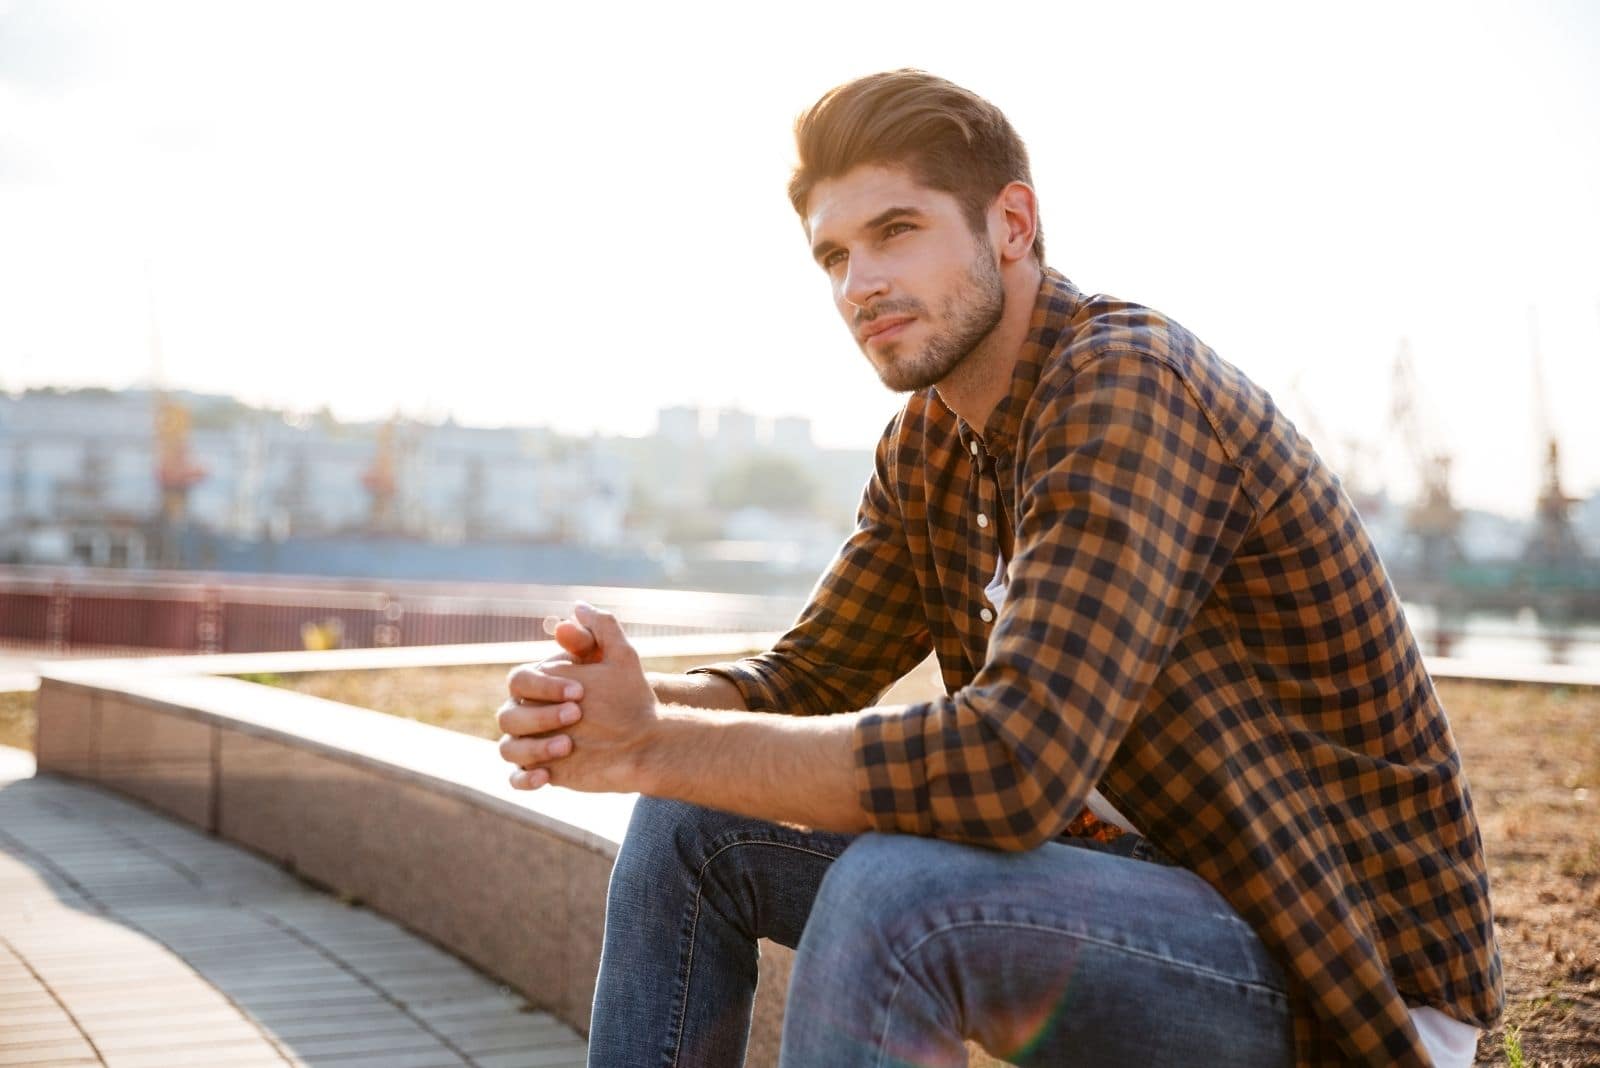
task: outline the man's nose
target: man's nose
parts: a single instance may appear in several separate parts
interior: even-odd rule
[[[855,308],[864,309],[888,292],[887,280],[881,265],[872,258],[864,256],[851,256],[843,283],[842,294],[845,300]]]

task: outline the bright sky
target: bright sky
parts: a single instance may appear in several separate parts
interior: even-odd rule
[[[881,388],[839,323],[785,196],[793,118],[828,87],[871,70],[918,65],[969,86],[1004,107],[1032,150],[1052,263],[1088,290],[1114,293],[1167,311],[1268,387],[1342,468],[1347,436],[1378,444],[1388,436],[1391,365],[1408,336],[1437,439],[1456,453],[1455,488],[1465,503],[1527,513],[1538,477],[1530,308],[1535,309],[1551,421],[1562,437],[1568,491],[1600,491],[1600,7],[1585,2],[1256,4],[1186,3],[458,3],[105,3],[0,1],[0,389],[47,383],[123,385],[150,380],[149,306],[158,308],[166,384],[362,418],[390,414],[642,434],[661,405],[688,403],[812,416],[824,444],[870,445],[898,401]]]

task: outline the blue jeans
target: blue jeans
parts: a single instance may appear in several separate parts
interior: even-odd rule
[[[797,948],[785,1016],[781,1057],[784,1068],[847,1068],[851,1066],[966,1066],[965,1038],[1015,1065],[1291,1065],[1292,1023],[1282,974],[1251,929],[1209,885],[1190,871],[1083,844],[1052,843],[1028,853],[1008,854],[921,837],[807,832],[671,801],[641,797],[613,872],[590,1038],[590,1068],[719,1068],[743,1061],[757,974],[758,937]]]

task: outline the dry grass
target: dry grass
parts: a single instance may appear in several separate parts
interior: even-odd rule
[[[493,739],[500,737],[493,715],[506,696],[507,665],[451,667],[309,673],[281,676],[251,676],[249,680],[280,686],[318,697],[407,717],[475,736]],[[700,661],[652,660],[647,666],[652,670],[668,671],[683,670]]]
[[[506,667],[460,666],[341,672],[323,672],[276,676],[248,676],[249,680],[279,686],[322,698],[415,719],[459,732],[487,738],[499,737],[492,712],[504,697]]]
[[[0,745],[32,750],[35,726],[34,700],[35,694],[31,692],[0,692]]]
[[[1505,968],[1508,1008],[1503,1026],[1480,1043],[1479,1064],[1507,1064],[1505,1033],[1511,1029],[1528,1065],[1600,1065],[1600,691],[1528,686],[1488,686],[1443,682],[1438,687],[1449,711],[1466,767],[1488,855],[1497,926]]]
[[[1438,686],[1449,712],[1471,785],[1488,856],[1509,1000],[1504,1024],[1481,1041],[1477,1064],[1506,1065],[1510,1048],[1518,1047],[1528,1065],[1569,1066],[1600,1064],[1600,691],[1442,682]],[[505,666],[477,666],[258,677],[259,681],[420,720],[481,737],[496,737],[492,712],[504,697]],[[31,747],[33,694],[0,694],[0,744]],[[926,676],[889,696],[904,701],[926,687]],[[684,666],[662,663],[651,667],[671,671]]]

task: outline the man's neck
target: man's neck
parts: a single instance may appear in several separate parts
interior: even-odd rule
[[[1031,257],[1001,269],[1006,301],[1000,322],[935,388],[942,401],[961,419],[981,435],[991,413],[1009,391],[1012,373],[1026,341],[1034,307],[1043,278],[1042,267]]]

